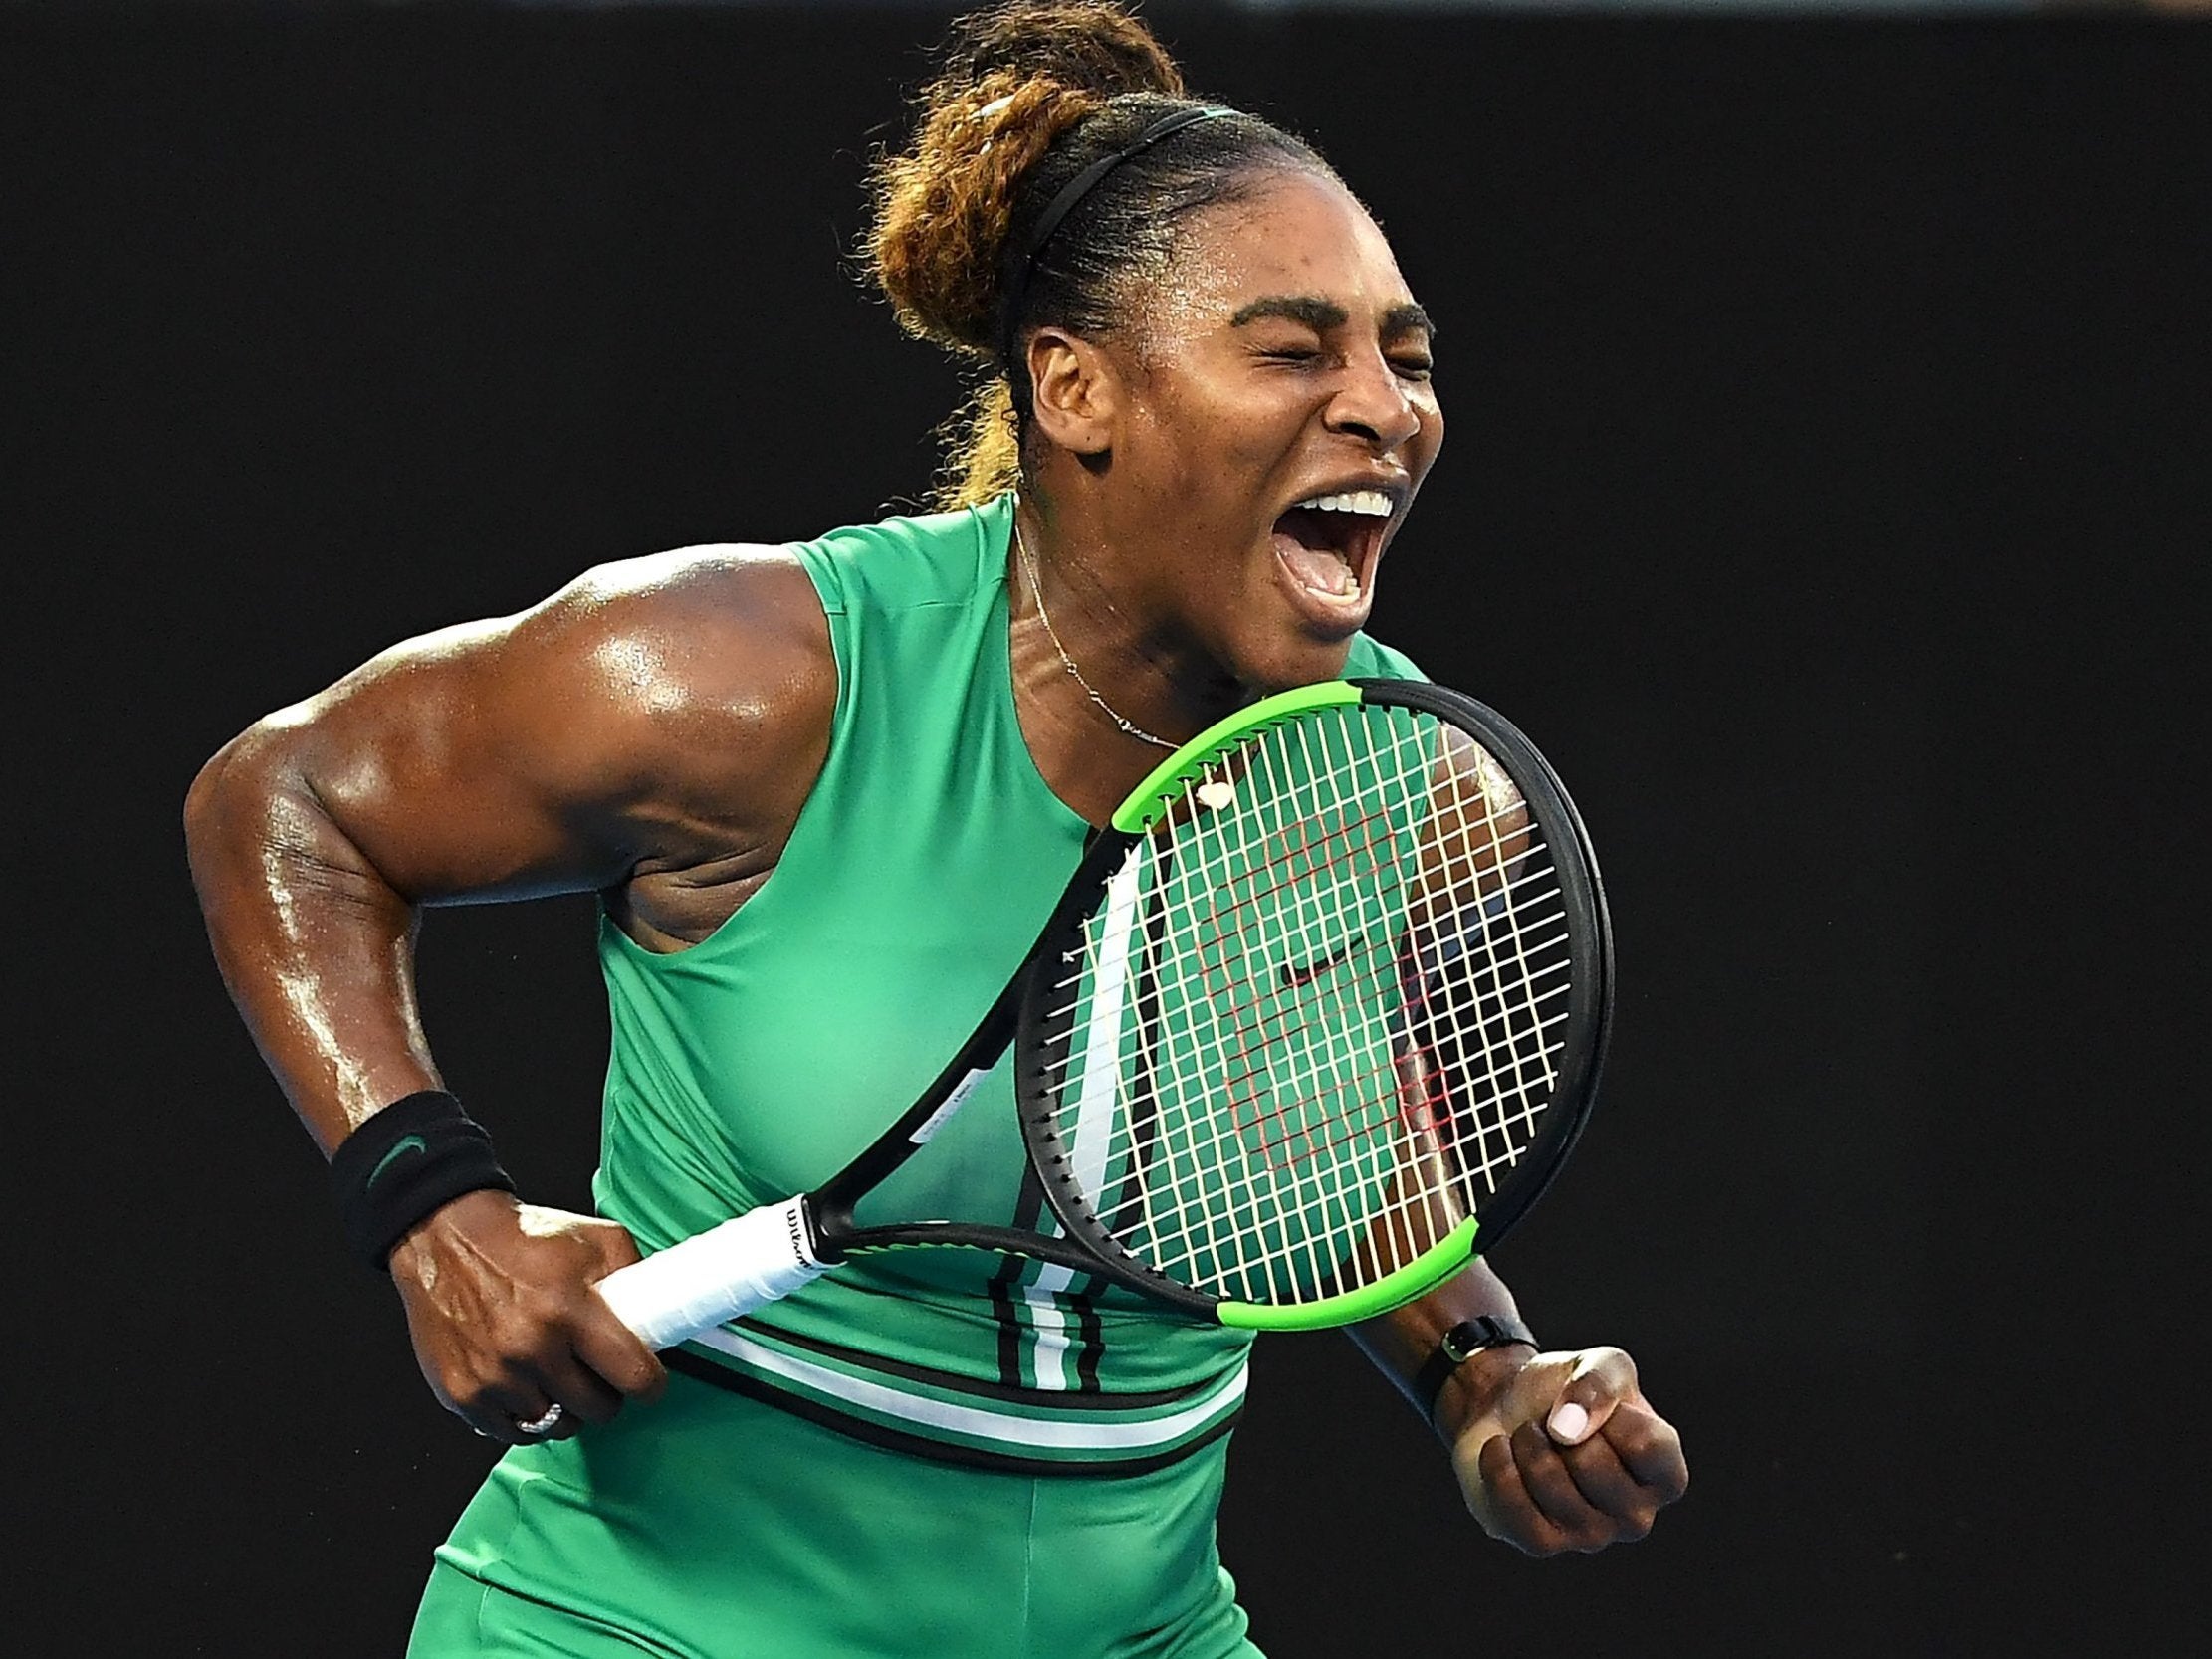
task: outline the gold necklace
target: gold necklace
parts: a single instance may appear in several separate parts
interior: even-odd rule
[[[1016,521],[1012,529],[1013,543],[1031,587],[1039,617],[1068,675],[1072,677],[1096,707],[1124,732],[1160,748],[1172,750],[1178,746],[1146,731],[1114,710],[1082,675],[1060,640],[1044,606],[1036,563],[1023,540]]]

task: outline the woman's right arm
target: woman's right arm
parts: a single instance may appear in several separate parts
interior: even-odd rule
[[[768,549],[698,549],[601,567],[528,613],[444,630],[391,649],[315,698],[267,717],[223,748],[194,780],[185,811],[191,868],[220,969],[262,1053],[326,1155],[384,1105],[443,1085],[423,1036],[412,977],[413,938],[423,906],[655,884],[732,904],[771,870],[825,753],[836,684],[825,620],[805,574],[788,555]],[[662,1367],[587,1288],[638,1253],[617,1224],[535,1208],[487,1188],[440,1207],[403,1238],[389,1257],[424,1375],[441,1399],[483,1433],[513,1441],[515,1421],[558,1400],[573,1420],[604,1421],[627,1395],[657,1391]]]

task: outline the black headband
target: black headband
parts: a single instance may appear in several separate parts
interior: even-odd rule
[[[1184,127],[1235,112],[1221,105],[1177,109],[1153,121],[1126,145],[1087,166],[1058,191],[1039,216],[1024,242],[1010,249],[1001,271],[1001,360],[1011,377],[1014,335],[1028,279],[1037,256],[1073,208],[1113,170]]]

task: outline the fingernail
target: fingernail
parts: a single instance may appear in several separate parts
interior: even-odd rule
[[[1577,1403],[1568,1402],[1557,1407],[1551,1416],[1549,1426],[1553,1437],[1572,1443],[1580,1440],[1587,1430],[1589,1421],[1588,1411]]]

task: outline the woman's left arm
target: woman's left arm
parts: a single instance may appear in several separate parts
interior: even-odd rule
[[[1414,1302],[1349,1330],[1355,1342],[1428,1419],[1447,1446],[1469,1511],[1490,1535],[1534,1555],[1595,1551],[1648,1534],[1659,1510],[1683,1496],[1689,1479],[1678,1434],[1643,1397],[1633,1359],[1616,1347],[1546,1352],[1515,1342],[1482,1347],[1444,1375],[1432,1407],[1428,1395],[1437,1353],[1448,1330],[1479,1317],[1518,1320],[1511,1292],[1479,1258],[1457,1277]]]

